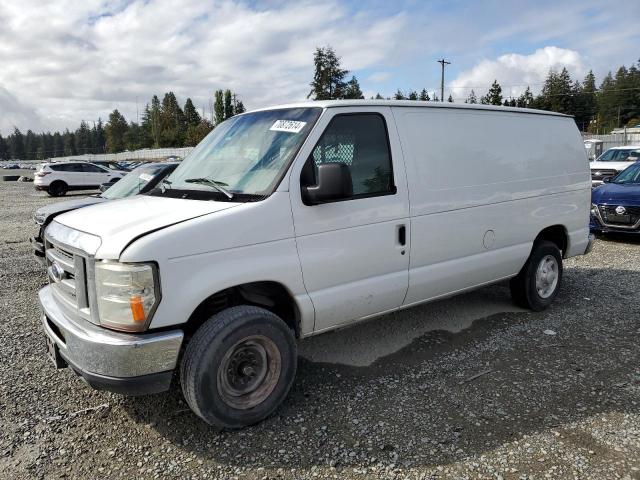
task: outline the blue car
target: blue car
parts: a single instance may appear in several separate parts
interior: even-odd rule
[[[590,226],[591,231],[604,233],[611,232],[621,233],[640,234],[640,160],[613,177],[606,177],[603,184],[592,190],[592,204]]]

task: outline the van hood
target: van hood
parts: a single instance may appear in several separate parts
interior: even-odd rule
[[[100,237],[101,244],[96,254],[97,258],[112,259],[117,259],[128,244],[137,238],[151,232],[194,218],[237,207],[241,203],[194,200],[146,196],[134,196],[134,197],[111,201],[68,212],[56,217],[52,224],[58,223],[70,228]]]
[[[606,170],[615,170],[619,172],[634,164],[634,162],[625,161],[621,162],[603,161],[594,161],[589,164],[591,171],[594,171],[599,169]]]

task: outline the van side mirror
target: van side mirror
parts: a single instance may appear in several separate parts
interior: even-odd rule
[[[302,186],[302,196],[303,202],[307,205],[314,205],[334,200],[338,200],[347,198],[353,196],[353,189],[351,176],[349,168],[345,163],[327,163],[319,165],[317,169],[317,182],[315,186]]]
[[[614,176],[607,176],[602,179],[603,183],[610,183],[612,181],[613,177]]]

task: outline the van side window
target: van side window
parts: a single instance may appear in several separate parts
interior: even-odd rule
[[[314,184],[318,164],[342,162],[349,167],[353,185],[353,198],[395,193],[396,189],[393,184],[392,166],[386,125],[384,119],[381,115],[372,113],[338,115],[333,118],[315,147],[303,173],[303,183]]]

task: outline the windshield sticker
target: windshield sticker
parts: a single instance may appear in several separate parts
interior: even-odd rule
[[[269,130],[272,131],[278,131],[292,133],[299,133],[303,129],[307,122],[296,121],[292,120],[276,120]]]
[[[152,181],[153,176],[147,173],[142,173],[139,175],[139,179],[144,181],[149,182],[151,179]]]

